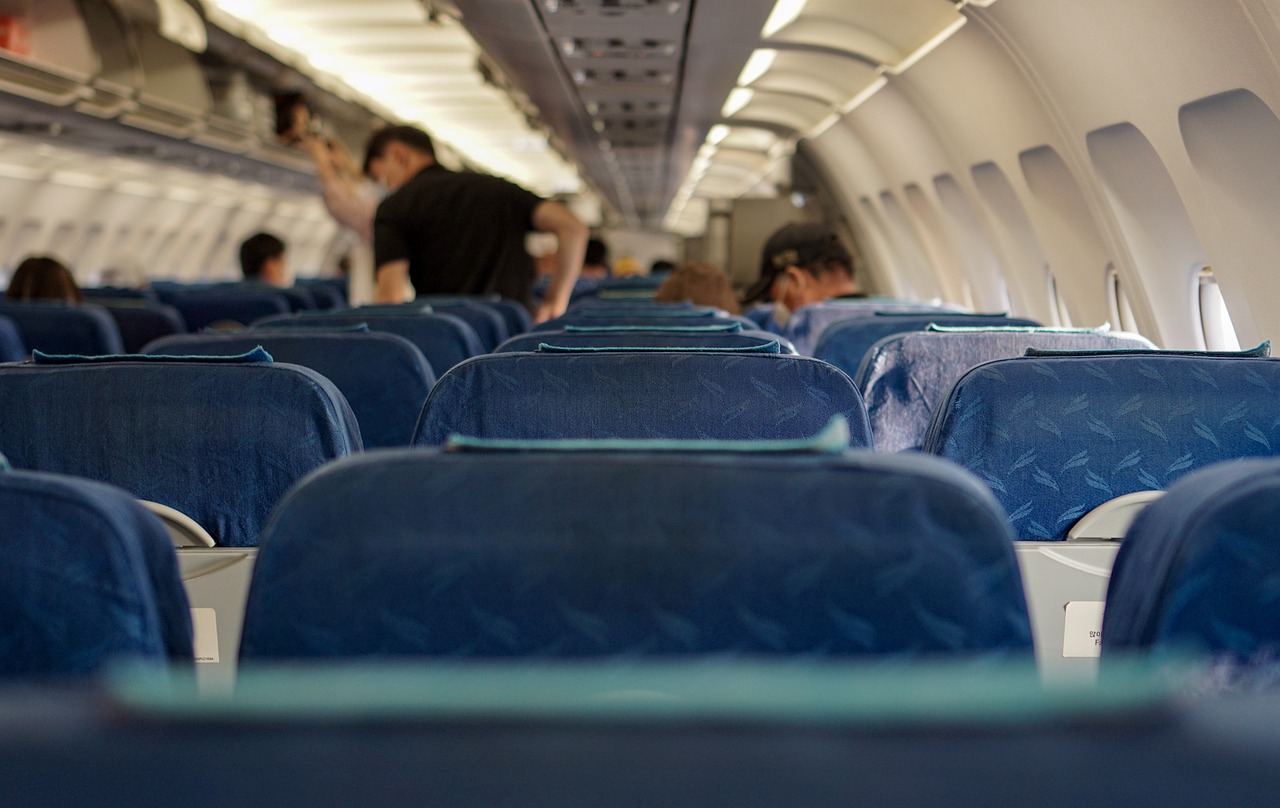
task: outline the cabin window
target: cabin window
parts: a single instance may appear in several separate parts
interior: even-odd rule
[[[1127,332],[1138,333],[1137,321],[1127,294],[1124,289],[1118,271],[1113,265],[1109,265],[1107,271],[1107,281],[1112,324],[1120,330]]]
[[[1240,351],[1240,344],[1224,298],[1214,276],[1212,268],[1206,267],[1197,274],[1199,315],[1206,348],[1211,351]]]

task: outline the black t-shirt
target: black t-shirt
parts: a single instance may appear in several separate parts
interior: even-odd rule
[[[377,267],[395,260],[408,260],[410,279],[419,295],[438,294],[494,294],[528,303],[535,272],[533,261],[525,247],[525,236],[532,228],[533,209],[543,201],[539,196],[503,179],[483,174],[455,172],[436,164],[423,169],[378,206],[374,226],[374,253]]]

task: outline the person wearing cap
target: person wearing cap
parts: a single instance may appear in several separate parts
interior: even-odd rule
[[[774,306],[772,320],[777,330],[784,326],[791,313],[800,307],[831,299],[864,297],[855,281],[851,254],[830,226],[817,223],[792,223],[779,228],[766,242],[762,251],[761,276],[744,295],[744,306],[768,297]]]

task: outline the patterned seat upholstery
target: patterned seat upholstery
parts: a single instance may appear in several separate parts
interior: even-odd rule
[[[310,369],[243,358],[215,358],[175,361],[154,357],[44,364],[37,355],[37,364],[0,366],[0,443],[15,468],[63,473],[114,484],[138,497],[177,509],[203,526],[221,546],[254,546],[271,508],[299,478],[327,461],[361,449],[360,431],[345,399],[329,381]]]
[[[39,350],[46,353],[92,355],[111,355],[123,353],[123,346],[120,331],[111,315],[101,306],[42,302],[0,302],[0,315],[9,318],[16,323],[28,351]]]
[[[790,355],[671,351],[572,352],[492,354],[474,358],[442,375],[426,402],[413,440],[416,445],[440,445],[453,433],[489,438],[522,439],[590,438],[723,439],[802,438],[819,432],[834,415],[843,415],[850,424],[852,446],[867,446],[870,438],[862,401],[850,379],[837,369],[811,358]]]
[[[311,368],[332,382],[345,397],[359,423],[363,446],[370,448],[408,445],[424,402],[435,380],[435,375],[419,350],[406,339],[392,334],[369,332],[309,332],[296,330],[275,332],[262,331],[174,336],[151,343],[144,353],[173,356],[194,355],[236,356],[248,353],[258,346],[265,348],[275,361]]]
[[[172,306],[156,303],[145,303],[138,305],[124,305],[104,302],[105,306],[120,329],[124,353],[139,353],[151,341],[174,334],[185,334],[188,329],[179,311]]]
[[[826,329],[835,323],[847,320],[874,316],[879,312],[906,313],[960,313],[956,308],[901,301],[869,298],[835,299],[803,306],[792,313],[785,326],[779,329],[780,333],[791,341],[802,355],[812,356],[820,338]]]
[[[0,575],[0,677],[78,675],[96,672],[107,662],[123,657],[158,662],[192,660],[192,630],[189,610],[171,541],[160,521],[127,493],[114,487],[62,475],[0,470],[0,549],[4,558]]]
[[[1280,361],[1255,353],[1226,355],[1131,351],[1111,354],[1049,355],[992,361],[966,372],[940,403],[928,427],[922,450],[959,462],[985,480],[1007,510],[1019,539],[1062,540],[1075,520],[1103,502],[1134,491],[1161,490],[1190,471],[1227,459],[1276,454],[1280,446]]]
[[[211,326],[228,323],[244,326],[264,317],[292,312],[292,305],[288,297],[279,290],[239,288],[230,285],[203,289],[163,289],[160,293],[162,301],[178,310],[190,331],[197,332]]]
[[[892,335],[923,330],[932,324],[948,327],[988,328],[1009,327],[1029,328],[1040,326],[1036,321],[1002,315],[939,313],[924,314],[885,312],[877,312],[871,316],[838,321],[825,328],[817,341],[811,355],[835,365],[856,379],[864,359],[877,342]]]
[[[745,329],[754,329],[756,324],[738,315],[731,315],[719,310],[698,308],[687,309],[673,308],[638,312],[632,308],[615,309],[588,307],[536,325],[531,331],[563,330],[570,326],[587,327],[598,326],[663,328],[677,325],[705,327],[738,323]]]
[[[1103,654],[1138,651],[1170,654],[1205,653],[1241,664],[1275,664],[1280,656],[1280,459],[1270,458],[1221,463],[1187,475],[1137,517],[1120,548],[1110,579],[1102,638]]]
[[[721,326],[684,328],[680,327],[654,328],[630,327],[573,327],[558,331],[540,331],[519,335],[507,340],[497,347],[494,353],[536,351],[541,344],[587,349],[621,347],[681,349],[756,348],[776,344],[778,353],[794,354],[795,350],[785,339],[767,332],[741,329],[738,323]]]
[[[971,330],[928,330],[888,336],[873,346],[854,380],[865,400],[877,451],[896,451],[918,449],[922,443],[932,412],[950,387],[965,371],[984,362],[1021,356],[1031,347],[1062,350],[1114,350],[1155,348],[1147,339],[1132,334],[1050,329]]]
[[[11,318],[0,315],[0,362],[18,362],[23,361],[27,358],[28,352],[20,331],[15,321]]]
[[[1011,537],[997,505],[973,477],[934,458],[851,452],[824,455],[593,451],[448,451],[394,450],[337,462],[306,480],[281,504],[261,547],[246,609],[240,659],[346,656],[559,657],[708,655],[829,656],[1030,651],[1030,629]]]
[[[331,329],[348,330],[364,324],[372,331],[395,334],[408,340],[418,348],[437,375],[468,358],[484,353],[484,349],[475,331],[464,320],[449,314],[432,313],[425,307],[415,310],[405,306],[392,311],[378,307],[361,307],[337,311],[325,311],[268,317],[253,323],[253,329],[269,328],[273,330],[285,328],[299,328],[313,330]]]

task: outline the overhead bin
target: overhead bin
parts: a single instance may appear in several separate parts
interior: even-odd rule
[[[75,108],[79,111],[101,118],[112,118],[136,108],[135,98],[141,91],[145,80],[132,31],[109,0],[78,0],[88,36],[100,63],[100,70],[92,79],[93,93],[78,102]]]
[[[7,47],[0,49],[0,91],[55,106],[68,106],[92,94],[88,83],[99,71],[98,59],[74,0],[0,0],[0,14],[8,31]]]

